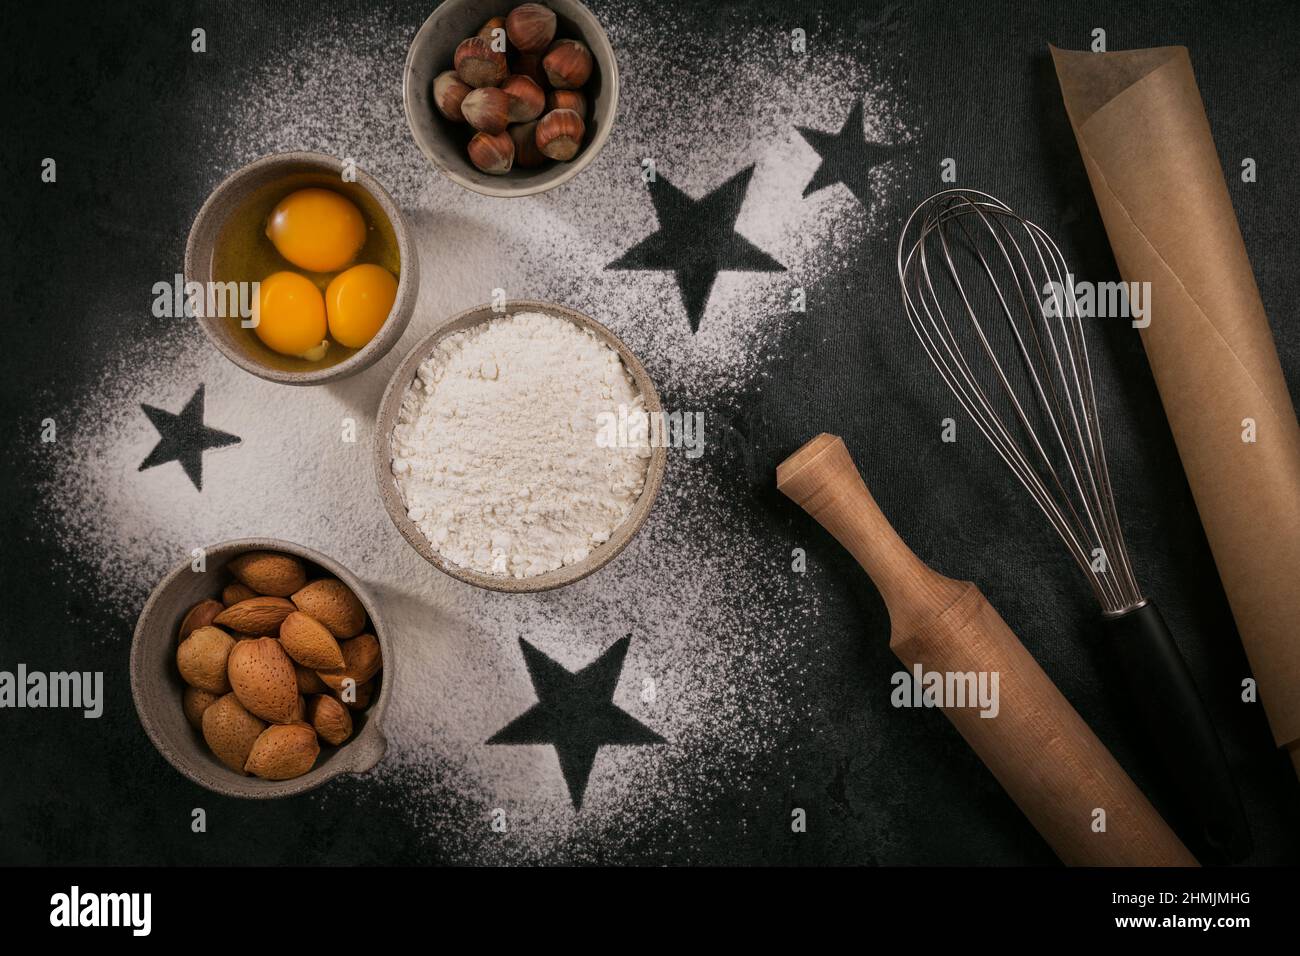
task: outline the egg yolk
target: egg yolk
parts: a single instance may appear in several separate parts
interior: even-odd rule
[[[366,225],[361,213],[353,203],[338,193],[322,188],[306,188],[288,195],[275,206],[267,222],[266,233],[278,252],[291,263],[306,270],[317,272],[332,272],[346,267],[356,256],[366,240]]]
[[[341,273],[330,282],[325,294],[329,330],[334,339],[345,347],[361,349],[375,336],[389,315],[396,297],[398,282],[386,268],[371,264],[361,264],[353,267]]]
[[[261,341],[274,351],[286,355],[301,357],[320,358],[317,352],[326,339],[327,321],[324,300],[318,288],[303,275],[286,270],[273,274],[260,282],[258,323],[253,329]]]

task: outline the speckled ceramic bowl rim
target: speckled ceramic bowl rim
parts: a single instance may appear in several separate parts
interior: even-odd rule
[[[438,20],[444,15],[446,3],[439,4],[430,14],[413,37],[405,59],[402,80],[403,106],[408,128],[414,141],[431,164],[452,181],[472,191],[495,198],[523,197],[544,192],[568,182],[584,170],[597,156],[610,136],[617,116],[620,90],[619,73],[616,54],[600,21],[584,4],[574,0],[591,18],[596,37],[584,35],[583,39],[594,52],[596,38],[608,52],[608,63],[601,62],[601,82],[608,85],[608,93],[611,104],[607,121],[599,125],[595,135],[576,158],[564,164],[562,170],[553,178],[526,183],[503,176],[499,181],[481,182],[469,178],[443,164],[429,148],[418,133],[412,116],[416,105],[412,103],[411,84],[415,51],[438,26]]]
[[[510,593],[534,593],[566,586],[587,577],[616,558],[641,529],[650,514],[662,484],[667,455],[664,446],[653,448],[643,489],[631,513],[604,544],[593,550],[583,561],[532,577],[518,578],[486,574],[459,566],[441,556],[410,518],[392,471],[392,434],[405,393],[415,378],[418,367],[432,352],[437,343],[448,335],[507,315],[526,311],[541,312],[563,318],[591,331],[617,351],[642,394],[646,411],[655,413],[663,410],[655,385],[636,355],[605,326],[581,312],[552,303],[532,300],[509,301],[501,313],[484,304],[464,311],[443,323],[423,339],[407,354],[390,379],[378,409],[374,447],[376,476],[380,494],[391,520],[412,547],[431,564],[455,579],[485,589]]]
[[[373,339],[348,359],[331,366],[307,371],[289,371],[268,367],[229,345],[214,326],[221,318],[203,318],[199,323],[211,342],[232,362],[258,377],[283,384],[305,386],[322,384],[343,379],[366,369],[385,355],[402,336],[413,314],[419,283],[419,263],[412,230],[397,205],[381,184],[363,169],[357,168],[355,182],[373,198],[388,218],[397,240],[400,270],[397,294],[387,320]],[[326,154],[308,151],[291,151],[264,156],[236,170],[214,188],[195,217],[187,238],[184,261],[185,281],[208,282],[211,278],[211,252],[205,262],[199,263],[198,238],[207,220],[220,214],[218,208],[228,195],[248,179],[268,168],[314,166],[321,172],[342,173],[342,161]],[[221,222],[213,233],[219,235]]]
[[[287,781],[257,781],[253,789],[242,789],[234,785],[258,779],[240,776],[217,764],[204,764],[202,769],[213,774],[211,779],[187,763],[183,756],[172,752],[145,701],[143,667],[148,625],[174,582],[183,575],[194,573],[188,560],[171,570],[152,591],[137,620],[130,655],[130,677],[133,700],[139,720],[157,751],[183,776],[206,789],[228,796],[247,799],[273,799],[308,792],[344,773],[359,774],[371,771],[383,757],[388,746],[382,725],[394,684],[395,662],[383,617],[363,584],[343,565],[313,548],[276,538],[231,539],[203,548],[207,556],[218,555],[227,561],[248,551],[281,551],[307,560],[337,577],[355,593],[365,609],[381,649],[383,673],[378,696],[366,711],[366,724],[355,738],[337,749],[331,764]],[[175,647],[176,632],[171,627],[162,638]],[[179,694],[174,704],[179,711],[182,705]],[[205,746],[199,734],[196,745]],[[221,783],[228,778],[230,785]]]

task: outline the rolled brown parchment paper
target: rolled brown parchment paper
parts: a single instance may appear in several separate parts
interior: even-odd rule
[[[1127,282],[1150,282],[1149,324],[1140,335],[1278,747],[1287,748],[1300,774],[1300,430],[1231,202],[1186,48],[1170,47],[1099,54],[1051,49],[1063,97],[1121,275]],[[1242,440],[1250,419],[1254,424],[1254,443]]]

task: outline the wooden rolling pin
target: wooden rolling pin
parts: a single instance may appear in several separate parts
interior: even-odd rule
[[[946,707],[943,711],[1064,863],[1087,866],[1197,866],[1193,857],[1027,651],[975,585],[946,578],[923,564],[893,530],[867,489],[841,438],[821,433],[777,467],[777,486],[843,544],[876,583],[891,617],[891,648],[907,668],[941,673],[998,672],[1000,709],[994,718],[980,717],[980,706]],[[1106,831],[1094,832],[1095,810],[1105,810]]]

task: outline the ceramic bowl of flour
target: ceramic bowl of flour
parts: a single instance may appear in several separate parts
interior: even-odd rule
[[[656,388],[639,360],[610,330],[584,314],[550,303],[516,300],[499,312],[486,305],[460,313],[425,338],[407,355],[390,380],[379,409],[375,445],[375,469],[381,497],[395,526],[417,552],[444,573],[477,587],[504,592],[537,592],[565,586],[590,575],[616,557],[645,523],[661,485],[666,462],[666,448],[636,426],[663,413]]]
[[[368,772],[382,759],[387,747],[382,725],[393,683],[393,651],[379,605],[353,574],[333,559],[310,548],[278,539],[259,538],[228,541],[204,549],[204,569],[195,572],[189,559],[169,573],[151,593],[138,619],[130,652],[130,675],[132,692],[139,719],[149,737],[162,756],[189,780],[218,793],[241,798],[266,799],[288,796],[311,790],[340,774]],[[181,704],[184,685],[176,666],[177,633],[185,613],[197,603],[218,594],[231,577],[225,568],[232,559],[251,551],[273,551],[296,556],[307,565],[310,577],[333,577],[343,582],[363,604],[381,648],[385,668],[376,694],[365,712],[353,712],[354,730],[352,737],[339,747],[322,747],[320,757],[311,771],[292,779],[277,781],[236,774],[218,761],[186,719]]]

